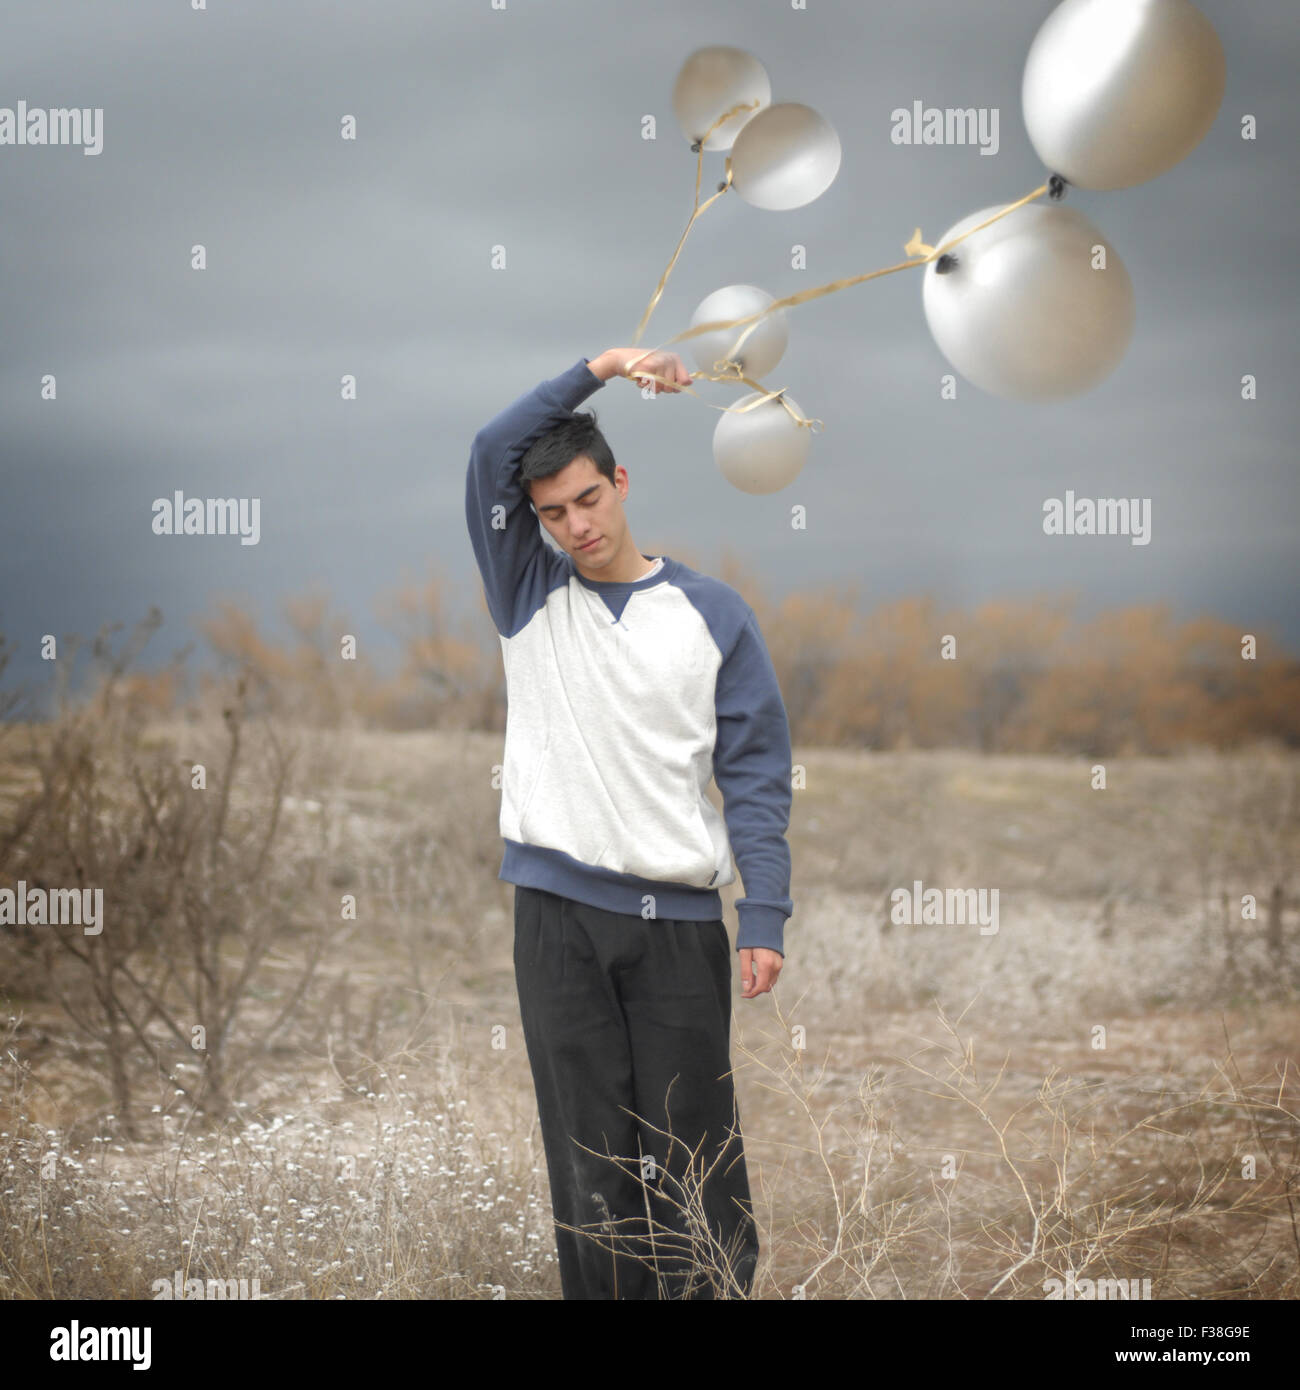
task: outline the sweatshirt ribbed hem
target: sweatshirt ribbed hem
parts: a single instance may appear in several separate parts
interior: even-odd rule
[[[642,916],[645,896],[653,896],[657,918],[709,921],[722,918],[721,896],[716,889],[704,889],[658,880],[653,880],[587,865],[558,850],[521,843],[507,838],[499,878],[517,884],[546,891],[621,914]]]

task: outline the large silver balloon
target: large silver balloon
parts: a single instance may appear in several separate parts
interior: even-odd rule
[[[737,135],[756,113],[771,103],[771,87],[767,72],[759,61],[741,49],[724,46],[709,46],[697,50],[689,56],[678,73],[673,92],[674,112],[687,139],[694,145],[722,114],[738,103],[760,102],[759,108],[740,112],[729,118],[704,142],[703,149],[711,151],[730,150]]]
[[[957,264],[943,275],[934,261],[923,272],[923,305],[929,328],[944,357],[969,381],[994,395],[1031,400],[1051,400],[1084,392],[1106,377],[1121,359],[1131,338],[1135,316],[1132,284],[1125,266],[1109,242],[1080,211],[1060,205],[1028,204],[974,233],[951,249]],[[946,232],[940,246],[1001,210],[995,205],[965,217]],[[1094,268],[1095,246],[1105,249],[1105,269]]]
[[[755,379],[760,378],[779,363],[787,346],[788,334],[785,310],[779,310],[762,320],[736,328],[713,330],[689,341],[692,353],[701,370],[711,374],[718,360],[730,357],[732,349],[742,334],[749,333],[739,349],[737,358],[745,376]],[[692,317],[690,327],[714,320],[735,320],[763,312],[773,301],[774,297],[760,288],[749,285],[730,285],[714,291],[699,304]]]
[[[713,450],[716,463],[726,479],[739,490],[753,494],[773,493],[786,486],[799,474],[807,460],[810,444],[810,428],[797,424],[776,398],[743,413],[728,412],[721,416],[714,433]],[[761,399],[761,393],[750,393],[735,403],[739,407]],[[784,397],[796,414],[803,414],[797,403],[788,394]]]
[[[730,161],[733,186],[745,201],[765,210],[787,210],[803,206],[818,198],[833,182],[841,163],[841,145],[835,129],[817,112],[801,103],[783,103],[766,107],[744,126],[735,142]]]
[[[1022,86],[1022,102],[1029,139],[1046,167],[1082,189],[1119,189],[1142,183],[1171,168],[1191,152],[1212,126],[1223,98],[1226,60],[1214,25],[1188,0],[1065,0],[1045,19],[1029,50]]]

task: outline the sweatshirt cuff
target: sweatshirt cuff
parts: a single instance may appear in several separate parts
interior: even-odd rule
[[[739,924],[736,950],[758,948],[773,949],[784,956],[783,934],[786,917],[778,908],[758,904],[738,904]]]
[[[590,359],[583,357],[567,370],[546,383],[547,390],[561,406],[571,411],[597,390],[602,388],[607,384],[589,369],[588,363]]]

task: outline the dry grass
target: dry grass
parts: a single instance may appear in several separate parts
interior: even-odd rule
[[[5,725],[0,736],[0,883],[105,884],[105,933],[60,944],[61,928],[0,926],[0,1295],[29,1299],[149,1297],[154,1280],[255,1278],[267,1298],[546,1298],[559,1296],[544,1163],[514,991],[509,887],[497,881],[497,734],[317,732],[249,713],[233,690],[195,720],[160,723],[111,695],[50,725]],[[1271,751],[1107,760],[1107,791],[1093,790],[1085,760],[930,752],[875,755],[797,748],[807,776],[792,822],[796,908],[779,995],[735,1003],[738,1094],[762,1243],[757,1298],[1042,1298],[1049,1278],[1151,1278],[1156,1298],[1293,1298],[1300,1295],[1296,864],[1300,757]],[[999,889],[1000,931],[890,923],[889,892],[919,879],[929,886]],[[692,1248],[719,1298],[734,1292],[725,1256],[702,1238]],[[207,1026],[208,1051],[182,1044],[194,1023]],[[193,764],[209,768],[208,791],[190,787]]]

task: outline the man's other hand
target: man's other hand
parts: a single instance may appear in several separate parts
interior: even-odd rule
[[[740,961],[742,992],[743,998],[752,998],[769,991],[776,982],[783,965],[783,958],[780,952],[767,948],[742,948],[738,953]]]

